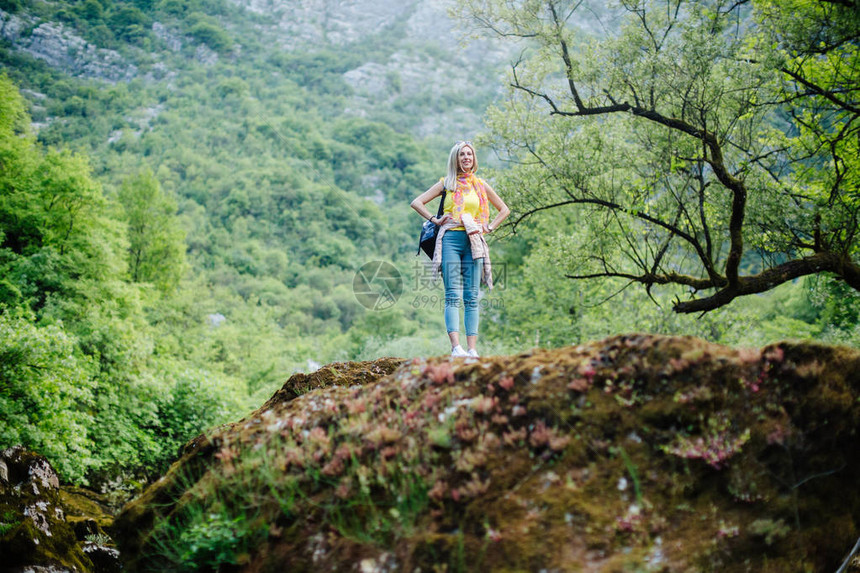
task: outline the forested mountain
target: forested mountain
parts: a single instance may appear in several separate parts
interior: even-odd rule
[[[55,458],[66,478],[157,471],[188,435],[255,405],[295,370],[371,352],[389,340],[415,333],[422,322],[442,323],[435,310],[405,303],[384,312],[368,311],[353,294],[354,271],[367,261],[395,261],[405,282],[413,273],[415,219],[407,214],[409,200],[440,176],[451,137],[470,138],[479,126],[482,110],[498,91],[498,70],[477,56],[478,46],[462,53],[443,4],[356,3],[335,14],[325,3],[135,2],[88,1],[84,2],[6,2],[1,6],[3,67],[4,189],[0,210],[3,238],[2,318],[9,390],[0,408],[14,423],[3,428],[2,443],[25,443]],[[49,367],[59,355],[67,357],[57,369]],[[65,414],[79,404],[87,405],[73,417]],[[437,341],[427,342],[423,351],[433,353]]]
[[[464,32],[447,14],[448,2],[155,0],[5,1],[0,1],[0,91],[0,365],[2,369],[0,445],[23,443],[49,456],[65,479],[80,482],[147,478],[157,475],[187,437],[259,405],[291,373],[333,360],[439,354],[446,351],[439,287],[430,285],[414,251],[418,222],[407,203],[441,176],[450,143],[482,134],[485,109],[507,98],[505,70],[522,49],[487,40],[463,43]],[[699,334],[717,342],[761,344],[791,335],[857,343],[857,306],[834,301],[834,293],[853,301],[850,289],[822,280],[799,283],[699,318],[680,317],[620,283],[574,284],[556,264],[560,253],[579,246],[577,213],[548,211],[493,243],[494,263],[502,280],[483,300],[482,350],[487,353],[562,345],[629,330]],[[356,270],[378,260],[398,268],[402,292],[394,305],[374,310],[355,294]],[[483,175],[490,177],[509,166],[478,139]],[[503,197],[530,192],[530,181],[512,176],[500,190]],[[595,34],[612,14],[597,12],[582,22]],[[665,304],[677,291],[649,293]]]

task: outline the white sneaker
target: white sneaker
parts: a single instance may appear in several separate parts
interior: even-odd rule
[[[467,353],[468,356],[471,357],[476,357],[474,358],[480,357],[475,349],[469,349]]]
[[[463,349],[461,345],[456,346],[452,348],[451,356],[454,357],[464,357],[469,356],[467,352]]]

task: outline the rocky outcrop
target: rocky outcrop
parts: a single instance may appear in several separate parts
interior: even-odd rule
[[[694,339],[635,335],[555,350],[479,359],[388,360],[328,366],[313,374],[294,376],[269,402],[244,420],[212,431],[189,443],[169,472],[119,515],[114,528],[130,571],[181,569],[257,572],[292,571],[755,571],[775,573],[836,570],[860,534],[860,493],[855,486],[860,467],[856,448],[860,417],[860,351],[816,345],[783,343],[759,350],[735,350]]]
[[[249,2],[234,0],[236,4],[244,7],[249,10],[271,17],[278,29],[281,42],[285,48],[290,49],[323,43],[341,46],[366,38],[408,17],[414,10],[414,3],[397,0],[348,0],[344,1],[322,0],[250,0]]]
[[[187,40],[188,39],[170,29],[159,21],[154,21],[152,27],[153,34],[159,39],[164,42],[168,49],[173,52],[179,52]]]
[[[379,60],[361,62],[343,73],[343,81],[352,88],[353,96],[346,113],[364,117],[386,109],[395,103],[416,121],[404,127],[420,137],[439,135],[451,140],[472,139],[481,129],[481,109],[497,96],[508,57],[501,47],[484,42],[461,45],[461,36],[447,12],[451,2],[444,0],[416,2],[357,0],[334,2],[329,0],[253,0],[249,2],[234,2],[237,7],[266,15],[259,25],[261,37],[277,51],[292,51],[298,54],[312,54],[320,49],[349,50],[350,46],[377,43],[386,45],[386,49],[378,50]],[[44,21],[24,11],[12,14],[0,10],[0,36],[10,42],[13,49],[39,59],[71,76],[99,79],[112,82],[127,81],[139,76],[148,81],[171,80],[178,72],[168,68],[158,53],[142,58],[153,62],[141,70],[117,51],[100,48],[86,41],[64,23]],[[236,44],[229,55],[221,54],[164,23],[155,21],[151,30],[161,49],[174,55],[184,51],[200,65],[212,67],[224,56],[235,60],[242,52]],[[228,29],[232,26],[230,15],[225,15],[222,24]],[[125,53],[138,54],[139,48],[131,48]]]
[[[112,520],[94,494],[78,488],[61,488],[57,474],[44,457],[19,447],[15,447],[0,451],[0,553],[3,557],[0,571],[11,573],[23,573],[39,571],[93,573],[112,573],[120,570],[118,552],[105,532]]]
[[[440,135],[450,139],[472,139],[481,129],[481,114],[474,112],[500,94],[495,90],[507,83],[499,81],[506,68],[509,57],[503,46],[480,41],[462,44],[462,37],[448,11],[452,4],[449,0],[433,0],[418,2],[402,2],[398,0],[350,0],[342,2],[327,0],[253,0],[246,2],[233,2],[270,18],[271,23],[263,32],[285,50],[311,53],[320,49],[349,50],[349,45],[374,42],[386,45],[378,60],[363,62],[343,74],[344,81],[352,88],[354,96],[348,112],[359,116],[372,115],[377,109],[386,109],[395,101],[416,119],[415,125],[406,126],[420,137]],[[459,102],[453,106],[445,102]]]
[[[76,76],[100,79],[113,82],[130,80],[137,75],[137,67],[124,59],[117,51],[99,48],[68,30],[62,23],[52,22],[40,22],[32,16],[25,15],[20,17],[0,10],[0,36],[10,42],[16,50],[26,53],[45,62],[52,67],[60,69],[72,76]]]

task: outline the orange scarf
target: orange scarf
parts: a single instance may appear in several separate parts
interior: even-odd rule
[[[451,214],[456,221],[461,222],[461,216],[464,210],[464,203],[463,194],[471,189],[476,192],[479,199],[480,211],[480,224],[485,225],[489,224],[489,209],[487,195],[482,180],[470,173],[458,175],[457,186],[453,193],[453,206]]]

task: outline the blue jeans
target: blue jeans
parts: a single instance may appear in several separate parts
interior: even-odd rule
[[[465,231],[452,231],[448,230],[442,238],[442,251],[441,260],[442,274],[445,291],[445,306],[444,315],[447,332],[459,332],[459,305],[462,297],[464,307],[465,332],[467,336],[474,336],[478,334],[479,315],[478,298],[482,266],[482,259],[473,259],[468,237]]]

